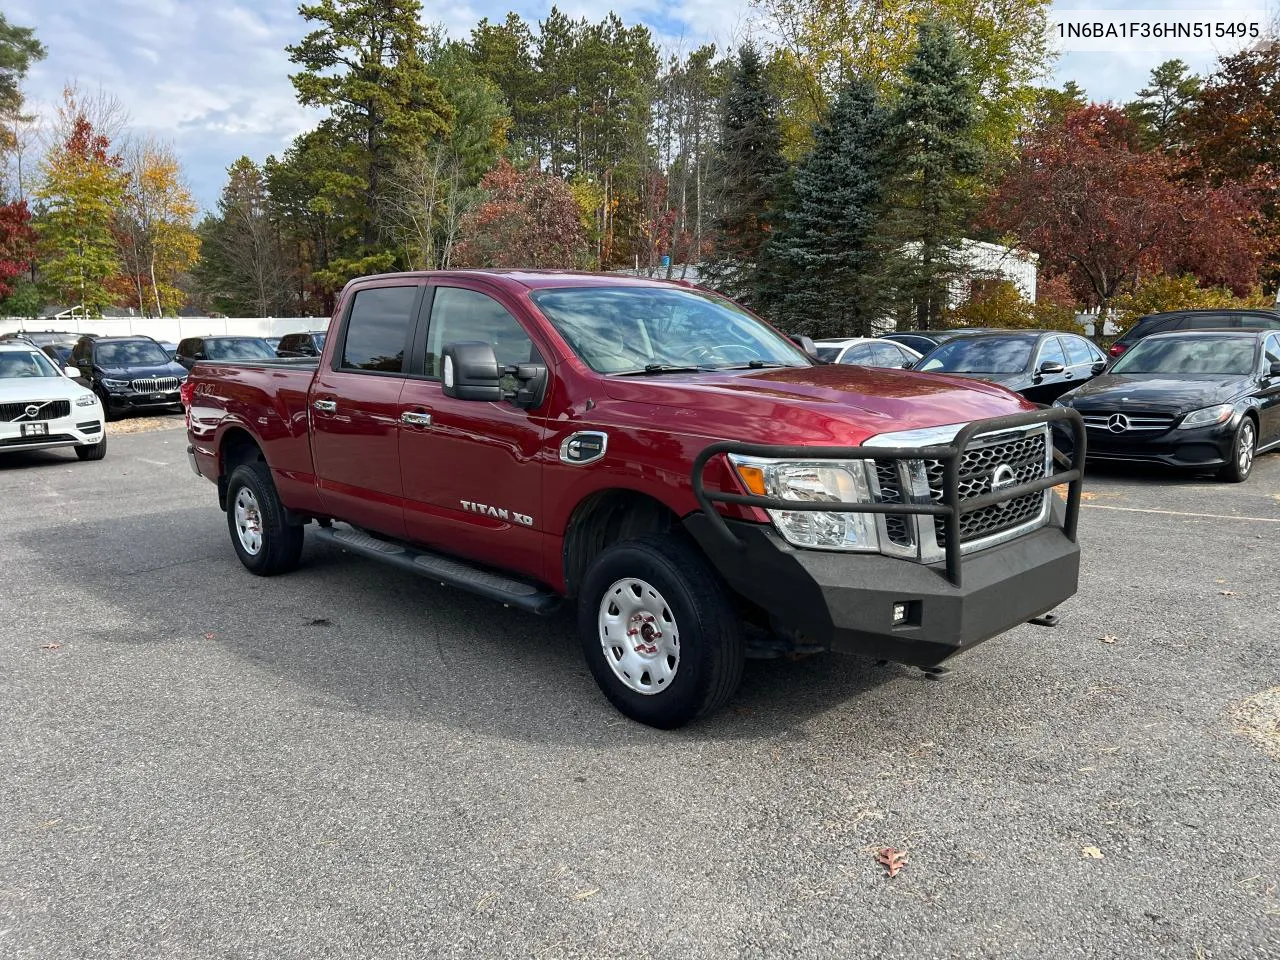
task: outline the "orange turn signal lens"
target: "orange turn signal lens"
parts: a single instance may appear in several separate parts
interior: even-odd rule
[[[766,496],[765,482],[763,469],[757,466],[739,464],[735,464],[736,471],[749,492],[758,496]]]

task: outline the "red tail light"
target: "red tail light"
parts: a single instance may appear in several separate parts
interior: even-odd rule
[[[189,378],[181,384],[179,392],[182,405],[186,408],[190,407],[195,385],[193,381]]]
[[[1116,342],[1111,345],[1109,352],[1112,357],[1117,357],[1124,353],[1128,346],[1120,342]]]

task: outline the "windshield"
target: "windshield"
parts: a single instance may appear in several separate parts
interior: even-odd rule
[[[0,351],[0,379],[11,379],[57,377],[62,375],[48,358],[43,353],[35,351],[7,351]]]
[[[257,359],[274,358],[275,354],[264,340],[256,338],[227,339],[205,340],[204,351],[206,358],[214,360]]]
[[[618,286],[538,290],[530,296],[575,352],[594,370],[601,373],[641,373],[667,367],[695,367],[699,369],[723,369],[750,366],[810,366],[808,358],[788,340],[730,302],[710,294],[680,289]]]
[[[1115,374],[1245,375],[1253,370],[1256,343],[1252,338],[1223,336],[1217,337],[1200,335],[1191,337],[1152,337],[1144,339],[1124,353],[1109,372]]]
[[[152,341],[139,340],[102,343],[97,344],[95,360],[104,367],[116,367],[140,365],[167,365],[171,359],[159,345]]]
[[[955,373],[993,374],[1013,374],[1023,372],[1028,365],[1036,340],[1029,338],[985,338],[957,339],[943,344],[929,354],[915,369],[923,371]]]

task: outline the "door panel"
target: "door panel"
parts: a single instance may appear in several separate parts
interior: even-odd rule
[[[1274,362],[1280,362],[1280,335],[1273,334],[1265,338],[1260,383],[1260,445],[1267,445],[1280,442],[1280,377],[1269,377],[1269,366]]]
[[[401,395],[401,411],[415,417],[430,416],[430,424],[401,427],[400,460],[404,491],[405,521],[410,539],[457,555],[505,566],[536,579],[544,579],[541,456],[547,426],[538,416],[505,402],[464,401],[446,397],[438,379],[407,379]],[[453,285],[434,288],[420,376],[438,374],[440,350],[450,342],[481,339],[492,344],[501,363],[537,361],[542,357],[527,332],[506,307],[484,292]]]
[[[1037,403],[1048,404],[1074,386],[1074,382],[1069,376],[1071,370],[1067,369],[1062,373],[1043,375],[1036,373],[1043,362],[1055,361],[1067,367],[1067,359],[1057,337],[1048,337],[1043,340],[1033,365],[1032,385],[1022,392],[1027,399]]]
[[[413,331],[422,286],[401,283],[368,286],[355,292],[340,342],[334,345],[338,370],[322,363],[309,396],[309,416],[315,472],[325,508],[337,518],[393,537],[405,537],[403,497],[399,459],[400,395],[404,382],[403,369]]]

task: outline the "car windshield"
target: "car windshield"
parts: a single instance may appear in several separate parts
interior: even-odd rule
[[[62,375],[46,355],[37,351],[6,351],[0,351],[0,379],[13,379],[57,377]]]
[[[171,359],[158,344],[152,341],[138,340],[100,343],[96,347],[96,361],[103,366],[163,365],[169,363]]]
[[[1110,374],[1246,375],[1253,369],[1256,344],[1252,338],[1224,336],[1220,337],[1199,335],[1184,337],[1151,337],[1144,339],[1124,353],[1111,369]]]
[[[255,359],[275,358],[275,354],[264,340],[256,338],[236,338],[234,339],[213,339],[205,341],[204,352],[207,359],[220,360]]]
[[[817,345],[817,352],[818,358],[824,361],[833,362],[838,358],[844,347],[836,346],[829,346]]]
[[[929,354],[915,369],[934,372],[988,374],[1011,374],[1023,372],[1029,363],[1035,343],[1034,339],[1025,337],[1007,338],[984,338],[956,339],[943,344]]]
[[[578,355],[596,372],[618,374],[655,372],[675,368],[718,369],[753,366],[810,366],[809,358],[792,343],[731,302],[711,294],[683,289],[620,286],[619,287],[549,288],[533,292],[532,299]]]

